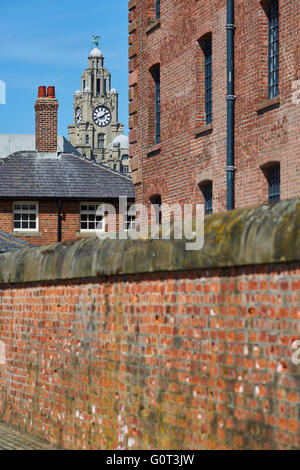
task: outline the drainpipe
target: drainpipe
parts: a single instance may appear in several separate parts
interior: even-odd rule
[[[226,169],[227,173],[227,210],[231,210],[234,209],[234,174],[236,169],[234,165],[234,119],[235,101],[236,97],[234,94],[234,34],[235,30],[234,19],[234,0],[227,0],[227,23],[226,27],[227,33],[227,165]]]
[[[57,241],[60,242],[61,242],[61,227],[62,223],[61,217],[62,201],[63,200],[59,199],[58,204],[58,216],[57,233]]]

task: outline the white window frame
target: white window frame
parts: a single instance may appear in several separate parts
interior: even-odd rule
[[[103,204],[103,202],[81,202],[80,205],[80,233],[96,233],[96,230],[101,232],[105,232],[105,216],[103,217],[102,222],[102,228],[100,229],[92,229],[86,228],[88,229],[83,229],[81,225],[82,221],[81,216],[84,214],[90,215],[91,214],[96,214],[94,211],[90,210],[84,211],[82,210],[82,206],[96,206],[96,212],[99,205]],[[88,224],[88,220],[87,218],[87,222]]]
[[[38,232],[39,230],[39,203],[36,201],[13,201],[13,232]],[[28,227],[29,228],[15,228],[15,214],[18,214],[16,213],[25,214],[35,214],[36,216],[35,221],[37,226],[33,229]],[[21,209],[17,210],[14,207],[18,205],[22,205],[20,206],[27,205],[35,205],[37,209],[33,210],[29,210],[31,209],[25,210]],[[30,220],[27,221],[30,222]]]

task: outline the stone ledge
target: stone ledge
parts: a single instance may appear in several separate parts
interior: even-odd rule
[[[42,247],[18,250],[0,255],[0,283],[4,284],[88,278],[106,276],[214,268],[234,267],[300,261],[300,200],[291,200],[249,209],[241,209],[205,217],[205,240],[204,249],[197,251],[185,251],[185,240],[127,240],[107,240],[101,241],[96,237],[54,244]]]
[[[259,102],[257,105],[256,110],[258,114],[263,114],[268,111],[278,108],[280,105],[280,98],[278,95],[277,97],[270,99],[269,98]]]
[[[212,133],[213,129],[213,128],[212,124],[209,124],[205,125],[199,125],[194,128],[193,132],[196,138],[202,136],[202,135],[206,135]]]
[[[161,149],[161,143],[158,143],[153,145],[147,149],[147,156],[150,157],[159,153],[160,153]]]
[[[159,28],[160,28],[160,24],[161,24],[160,18],[157,19],[152,22],[151,23],[146,29],[146,33],[147,35],[154,31],[155,30]]]

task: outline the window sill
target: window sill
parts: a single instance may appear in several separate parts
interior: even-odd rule
[[[149,34],[160,27],[161,21],[160,23],[160,18],[158,18],[149,25],[146,30],[146,34]]]
[[[197,137],[210,134],[211,133],[212,133],[213,128],[212,124],[207,124],[209,125],[200,125],[195,127],[193,131],[193,132],[196,138]]]
[[[31,237],[41,237],[42,235],[42,233],[35,231],[29,232],[31,231],[14,231],[9,234],[13,236]]]
[[[81,232],[76,232],[76,236],[85,237],[94,237],[98,234],[97,233],[96,231],[87,232],[83,231]],[[101,231],[100,233],[106,233]]]
[[[257,114],[263,114],[266,112],[270,111],[279,107],[280,105],[280,98],[278,95],[277,97],[270,99],[266,99],[264,100],[259,102],[256,109],[257,110]]]
[[[154,145],[148,149],[147,154],[148,157],[159,154],[161,150],[161,143]]]

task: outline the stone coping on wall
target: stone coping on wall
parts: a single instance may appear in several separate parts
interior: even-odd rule
[[[215,268],[234,267],[300,261],[300,200],[289,200],[253,208],[235,210],[205,217],[205,240],[203,249],[196,251],[186,251],[186,240],[100,240],[96,237],[54,244],[47,246],[18,250],[0,255],[0,283],[5,284],[89,278],[105,276]]]

